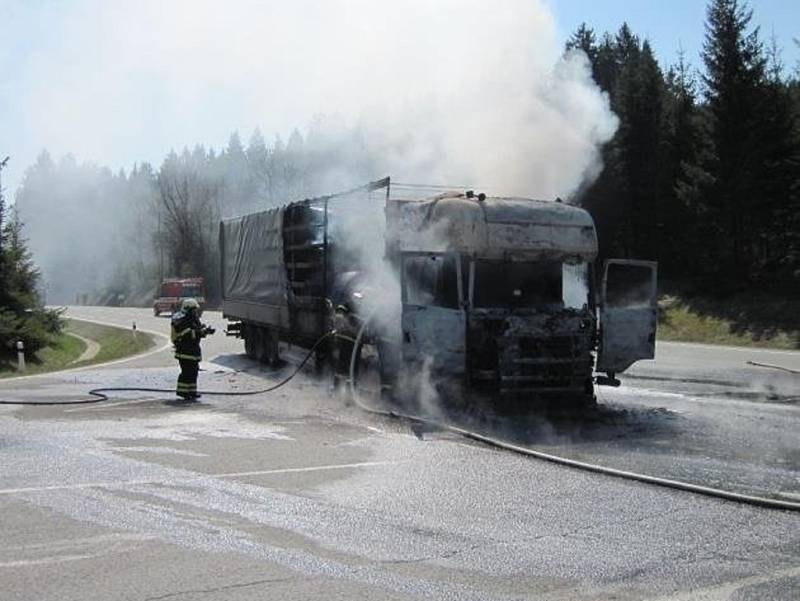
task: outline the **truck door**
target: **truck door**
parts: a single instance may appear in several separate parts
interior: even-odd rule
[[[611,374],[622,372],[637,360],[654,358],[657,321],[657,305],[656,286],[657,262],[611,259],[606,262],[601,286],[600,309],[600,344],[597,362],[597,370]]]
[[[403,253],[402,276],[402,353],[404,361],[423,363],[428,361],[432,371],[451,376],[464,376],[466,365],[466,315],[463,300],[464,283],[461,276],[460,257],[451,253]]]

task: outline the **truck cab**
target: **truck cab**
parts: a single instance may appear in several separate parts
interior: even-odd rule
[[[387,255],[400,272],[402,294],[401,353],[404,369],[425,370],[440,388],[457,387],[460,395],[483,394],[490,398],[583,403],[593,402],[594,382],[613,383],[616,375],[636,361],[654,357],[656,317],[655,263],[611,260],[598,271],[596,232],[592,218],[585,210],[558,202],[513,198],[490,198],[470,193],[449,193],[424,201],[387,202]],[[607,372],[602,378],[595,378],[595,370]]]
[[[167,278],[162,280],[157,293],[154,299],[153,308],[154,315],[158,316],[162,313],[174,313],[179,310],[184,299],[189,298],[194,298],[199,303],[201,312],[205,307],[205,296],[204,279],[199,277],[197,278]]]

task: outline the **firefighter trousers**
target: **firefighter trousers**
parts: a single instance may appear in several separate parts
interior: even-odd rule
[[[197,383],[199,368],[199,362],[195,360],[183,359],[179,359],[181,371],[178,377],[176,391],[177,395],[183,398],[190,399],[197,397]]]

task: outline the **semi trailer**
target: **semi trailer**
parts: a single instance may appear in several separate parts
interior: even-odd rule
[[[593,403],[595,384],[618,384],[616,376],[638,360],[654,358],[656,329],[656,263],[612,258],[599,265],[596,229],[589,212],[557,200],[490,197],[467,190],[447,190],[432,194],[394,184],[387,178],[341,194],[308,199],[220,223],[222,306],[231,334],[243,338],[248,356],[264,362],[277,362],[281,343],[310,348],[332,331],[336,332],[316,348],[319,365],[332,364],[335,376],[348,378],[347,365],[369,355],[375,363],[383,395],[403,399],[419,394],[419,387],[433,384],[441,395],[460,398],[511,399],[525,403]],[[398,283],[393,287],[375,273],[375,254],[360,252],[352,240],[376,232],[338,226],[355,211],[371,209],[377,201],[382,204],[380,268]]]

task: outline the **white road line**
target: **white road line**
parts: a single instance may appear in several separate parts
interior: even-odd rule
[[[119,534],[102,535],[69,539],[53,540],[37,543],[7,546],[1,551],[10,556],[38,553],[44,551],[52,555],[27,559],[17,559],[5,561],[0,560],[0,568],[14,568],[53,564],[90,559],[127,552],[137,543],[147,542],[157,540],[155,536],[140,534],[117,533]],[[103,546],[101,551],[88,552],[88,548],[92,549]],[[87,552],[79,553],[80,549],[87,549]]]
[[[108,555],[108,550],[97,553],[75,555],[68,555],[48,557],[28,560],[19,560],[4,562],[0,562],[0,569],[5,568],[15,568],[62,563],[81,560],[94,559]]]
[[[282,468],[242,472],[231,472],[211,474],[197,473],[196,479],[209,478],[230,478],[250,476],[284,474],[359,468],[386,466],[402,463],[397,461],[378,461],[374,462],[362,462],[291,468]],[[7,495],[64,490],[77,490],[91,488],[115,488],[131,486],[161,484],[170,485],[178,482],[184,484],[188,479],[179,479],[175,482],[149,479],[151,480],[136,480],[82,483],[36,487],[29,487],[0,489],[0,495]]]
[[[145,399],[130,399],[117,402],[99,401],[97,403],[75,408],[64,409],[65,413],[88,411],[93,410],[108,409],[120,406],[155,401],[160,400],[156,398],[147,398]]]
[[[346,464],[336,464],[324,466],[314,466],[295,468],[285,468],[270,470],[253,471],[243,472],[235,472],[220,474],[215,474],[214,477],[223,478],[263,475],[324,471],[363,467],[372,467],[394,465],[401,463],[397,461],[377,461],[375,462],[362,462]]]

